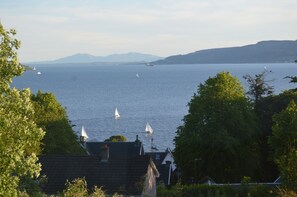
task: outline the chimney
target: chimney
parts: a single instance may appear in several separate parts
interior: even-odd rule
[[[80,143],[82,143],[84,145],[86,143],[86,139],[88,139],[84,136],[80,136]]]
[[[104,144],[102,148],[101,149],[101,158],[102,156],[101,161],[103,162],[107,162],[109,159],[109,148],[107,144]]]

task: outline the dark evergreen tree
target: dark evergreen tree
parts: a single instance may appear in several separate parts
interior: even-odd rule
[[[255,106],[256,107],[263,97],[266,96],[272,95],[273,91],[273,86],[270,85],[270,82],[274,81],[272,80],[268,80],[266,79],[267,75],[272,71],[269,71],[265,68],[260,74],[256,74],[254,77],[250,75],[246,75],[242,77],[245,79],[246,79],[249,85],[249,89],[247,93],[247,94],[251,96],[251,97],[254,102]]]
[[[267,106],[263,99],[267,97],[272,96],[273,92],[273,86],[269,84],[274,80],[267,80],[267,76],[272,72],[265,68],[262,72],[254,76],[248,75],[242,76],[247,81],[249,85],[249,89],[247,93],[253,103],[255,114],[257,115],[259,128],[260,128],[259,141],[260,156],[259,173],[257,173],[257,180],[264,181],[272,181],[275,177],[275,172],[277,172],[276,166],[274,162],[270,157],[269,154],[271,150],[268,144],[267,140],[271,133],[271,126],[268,130],[269,132],[265,129],[267,125],[262,123],[266,122],[265,121],[263,115],[263,109]]]

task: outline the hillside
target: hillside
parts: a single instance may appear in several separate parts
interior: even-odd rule
[[[219,48],[213,49],[202,50],[187,54],[183,55],[178,55],[170,56],[164,59],[153,62],[155,64],[188,64],[227,63],[277,63],[294,62],[297,58],[297,41],[292,41],[286,40],[284,41],[262,41],[254,44],[238,47]]]
[[[138,53],[134,52],[129,52],[131,53],[119,54],[114,54],[106,56],[96,56],[88,54],[82,54],[80,53],[73,55],[61,58],[56,60],[48,61],[37,62],[33,62],[31,63],[46,64],[50,64],[71,63],[90,63],[101,62],[108,63],[115,62],[119,63],[132,62],[148,62],[155,61],[161,59],[161,57],[155,56],[154,55]]]

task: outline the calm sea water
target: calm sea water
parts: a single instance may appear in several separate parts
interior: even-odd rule
[[[36,71],[28,71],[22,76],[14,79],[13,87],[24,88],[28,87],[35,93],[39,90],[46,91],[54,93],[57,99],[67,110],[69,118],[75,126],[74,129],[78,134],[83,126],[84,126],[91,140],[97,140],[101,141],[113,135],[123,135],[127,137],[129,141],[135,140],[137,134],[144,144],[146,151],[150,151],[151,141],[157,146],[159,150],[164,150],[168,147],[172,149],[174,148],[173,140],[176,134],[176,128],[182,124],[182,120],[188,109],[187,105],[197,88],[198,84],[203,82],[210,77],[214,76],[221,71],[229,71],[232,75],[236,76],[243,82],[243,86],[247,88],[247,84],[241,76],[248,74],[252,75],[260,73],[266,65],[267,69],[273,71],[268,75],[268,79],[274,79],[271,83],[275,88],[275,92],[278,93],[286,89],[294,88],[294,84],[290,84],[288,79],[282,79],[286,76],[297,76],[297,64],[248,64],[210,65],[206,64],[194,65],[158,65],[151,67],[140,65],[104,65],[84,64],[80,65],[44,65],[37,67]],[[148,135],[144,132],[147,121],[155,131],[152,135]],[[114,111],[117,106],[121,117],[119,120],[114,120]],[[37,71],[42,73],[38,76]]]

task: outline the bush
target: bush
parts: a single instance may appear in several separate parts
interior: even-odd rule
[[[160,197],[228,197],[232,196],[245,197],[245,196],[250,197],[270,197],[279,196],[278,192],[273,188],[263,185],[250,185],[236,186],[226,185],[222,186],[216,185],[203,185],[199,184],[187,185],[181,185],[179,182],[177,185],[173,186],[168,190],[164,185],[159,185],[157,189],[157,196]]]

